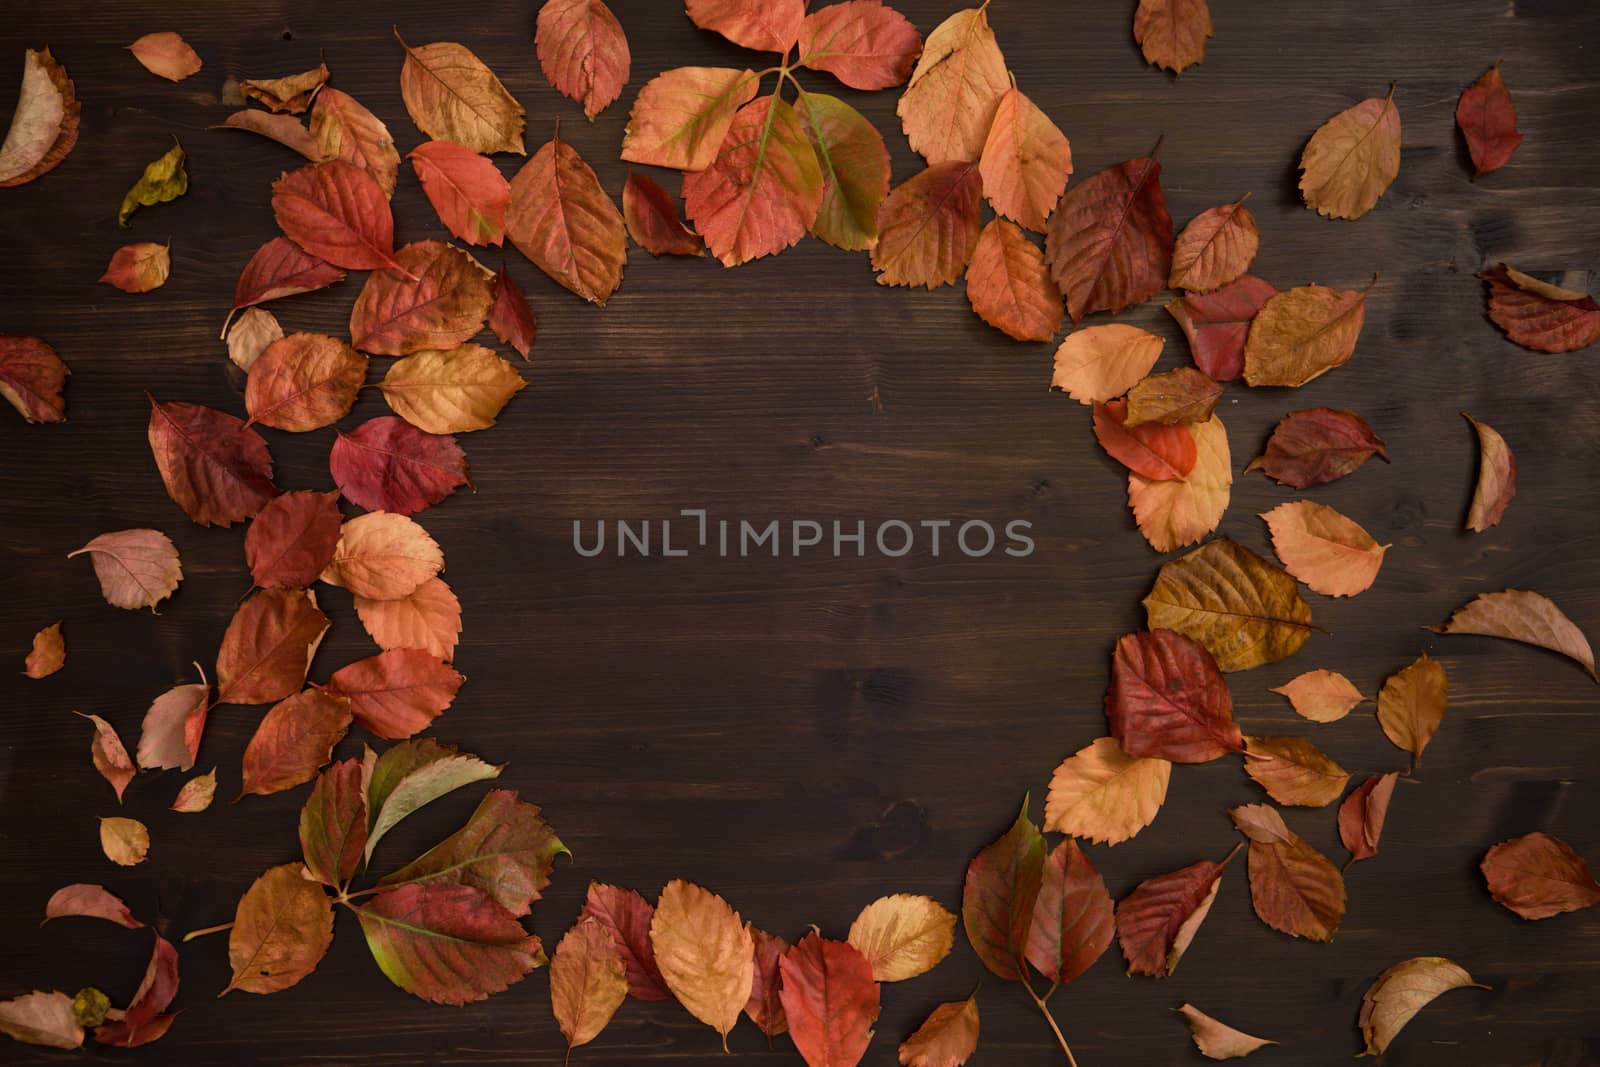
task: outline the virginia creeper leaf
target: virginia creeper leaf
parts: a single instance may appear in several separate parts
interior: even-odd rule
[[[1081,975],[1105,953],[1114,936],[1113,903],[1101,876],[1073,838],[1067,838],[1047,856],[1031,922],[1026,951],[1027,959],[1053,986],[1067,984]]]
[[[229,936],[229,957],[233,974],[223,994],[236,990],[260,994],[275,993],[295,985],[317,967],[332,941],[334,917],[331,902],[318,882],[305,878],[305,870],[299,862],[273,867],[259,876],[240,900]]]
[[[880,988],[874,980],[872,966],[860,952],[848,943],[824,939],[814,930],[788,950],[780,961],[781,983],[780,995],[792,1040],[807,1063],[832,1067],[852,1067],[862,1061],[880,1010]]]
[[[1040,894],[1046,859],[1046,844],[1042,835],[1029,818],[1026,799],[1012,827],[1003,836],[980,851],[969,864],[964,881],[962,909],[963,927],[974,950],[988,969],[1005,980],[1023,980],[1027,974],[1026,959],[1035,906]]]
[[[356,909],[370,949],[381,970],[396,986],[433,1003],[457,1005],[483,999],[510,986],[546,961],[538,937],[527,933],[518,921],[484,892],[467,885],[429,884],[404,886],[384,891]]]
[[[513,245],[550,277],[583,299],[603,306],[621,282],[626,259],[626,242],[623,218],[589,166],[572,146],[557,137],[543,145],[518,172],[511,182],[506,231]]]
[[[1300,160],[1302,175],[1298,186],[1307,205],[1325,217],[1355,219],[1371,210],[1398,175],[1401,161],[1401,123],[1392,86],[1387,99],[1366,99],[1328,120],[1312,136]]]
[[[379,840],[392,828],[411,813],[454,790],[475,782],[497,777],[501,769],[452,747],[425,739],[403,742],[388,749],[380,756],[374,756],[369,750],[364,764],[369,822],[365,855],[369,860]],[[427,902],[411,901],[418,906]]]
[[[1052,775],[1045,809],[1045,829],[1112,845],[1130,839],[1153,821],[1165,799],[1172,763],[1161,758],[1134,758],[1124,753],[1114,737],[1099,738],[1061,763]]]
[[[559,92],[582,105],[586,116],[590,121],[619,97],[628,80],[631,58],[628,42],[621,24],[602,0],[545,0],[537,17],[535,44],[540,64],[546,78]]]
[[[455,142],[475,152],[526,154],[523,142],[524,111],[490,69],[472,51],[455,42],[439,42],[412,48],[395,34],[407,56],[401,74],[401,91],[406,108],[416,126],[434,139]]]
[[[1368,589],[1376,578],[1389,545],[1380,545],[1357,523],[1328,506],[1305,500],[1284,503],[1261,516],[1268,524],[1276,554],[1288,572],[1316,592],[1335,597],[1356,595]]]
[[[318,607],[314,594],[307,590],[263,589],[242,603],[230,621],[217,656],[218,692],[217,703],[262,704],[281,700],[301,691],[311,660],[330,622]]]
[[[504,239],[506,213],[510,198],[510,188],[504,177],[489,159],[459,145],[437,139],[418,146],[407,155],[415,168],[424,190],[440,219],[457,238],[474,245],[500,245]]]
[[[368,819],[365,784],[361,760],[349,759],[334,762],[321,772],[301,811],[299,834],[305,866],[311,876],[326,885],[337,888],[345,886],[361,867],[367,837]]]
[[[331,758],[333,747],[345,736],[351,721],[351,701],[345,697],[315,689],[308,689],[275,704],[264,716],[246,748],[243,757],[241,794],[266,795],[287,790],[311,780]]]
[[[929,35],[896,110],[910,145],[930,164],[954,161],[973,163],[979,159],[1001,98],[1011,87],[1005,60],[989,25],[985,6],[960,10],[949,16]]]
[[[966,287],[968,299],[976,314],[987,323],[1019,341],[1047,341],[1053,338],[1060,326],[1063,314],[1062,302],[1040,251],[1014,223],[998,218],[991,221],[981,232],[966,271]]]
[[[443,500],[459,486],[468,484],[466,457],[452,436],[427,433],[394,416],[383,416],[364,422],[347,434],[339,433],[329,454],[329,469],[342,494],[351,502],[370,511],[384,511],[409,516]]]
[[[907,894],[896,894],[879,898],[864,908],[851,925],[847,940],[869,963],[874,980],[880,982],[902,981],[928,972],[948,955],[952,946],[955,916],[929,897]]]
[[[1315,408],[1290,413],[1278,423],[1263,453],[1245,468],[1246,472],[1260,468],[1280,483],[1301,489],[1342,478],[1358,469],[1374,454],[1388,460],[1385,443],[1360,416],[1350,411]]]
[[[1226,538],[1219,538],[1163,565],[1150,594],[1143,600],[1149,629],[1165,628],[1178,631],[1205,645],[1224,672],[1246,669],[1286,658],[1301,648],[1312,631],[1311,613],[1292,578],[1253,552]]]
[[[1173,250],[1172,222],[1160,183],[1161,165],[1152,157],[1139,157],[1108,168],[1069,189],[1056,207],[1047,231],[1046,256],[1074,324],[1093,311],[1116,311],[1148,299],[1163,288],[1171,271]]]
[[[932,165],[893,189],[880,207],[877,220],[879,240],[872,250],[872,266],[879,271],[878,283],[888,285],[925,286],[930,289],[955,282],[972,259],[978,242],[981,223],[981,178],[976,165],[955,160]]]
[[[1503,638],[1537,646],[1565,655],[1581,665],[1597,680],[1594,655],[1589,642],[1580,629],[1548,598],[1532,591],[1507,590],[1482,594],[1455,612],[1445,624],[1428,627],[1433,631],[1445,634],[1476,634]]]
[[[659,74],[642,88],[631,110],[622,145],[622,159],[633,163],[663,166],[688,171],[702,171],[713,163],[738,110],[755,97],[760,82],[754,71],[709,67],[681,67]]]
[[[735,1026],[751,994],[754,970],[753,939],[737,913],[718,895],[680,879],[664,886],[651,921],[651,942],[660,973],[669,990],[695,1018],[717,1030],[726,1044],[726,1034]],[[785,996],[784,1004],[787,1011],[790,1002]]]
[[[1265,924],[1292,936],[1330,942],[1345,913],[1345,884],[1339,871],[1322,854],[1287,828],[1277,810],[1268,805],[1258,804],[1232,808],[1230,814],[1239,830],[1249,839],[1248,866],[1253,908]]]
[[[797,96],[798,111],[820,167],[823,183],[822,202],[809,228],[812,235],[829,244],[850,251],[873,248],[878,238],[878,213],[890,189],[890,159],[881,134],[867,118],[844,101],[826,94],[803,92]],[[847,0],[846,4],[831,6],[821,11],[828,11],[860,0]],[[869,6],[887,11],[874,3]]]
[[[1188,340],[1195,366],[1216,381],[1236,380],[1243,375],[1244,353],[1250,324],[1260,309],[1278,290],[1260,278],[1247,274],[1208,294],[1191,293],[1167,302],[1166,309],[1182,328]]]

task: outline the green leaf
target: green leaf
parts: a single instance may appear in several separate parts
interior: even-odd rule
[[[376,756],[369,749],[363,762],[368,781],[367,795],[368,833],[363,856],[369,861],[376,844],[387,832],[408,815],[451,791],[473,782],[497,777],[502,769],[430,739],[401,743]]]
[[[186,156],[181,146],[176,144],[167,153],[147,166],[139,179],[124,197],[118,213],[118,225],[127,228],[129,217],[140,207],[170,201],[186,193],[188,188],[188,179],[184,164]]]
[[[823,201],[809,232],[821,240],[845,250],[861,250],[871,248],[878,239],[877,214],[890,186],[890,158],[881,135],[868,119],[844,101],[827,94],[802,92],[799,97],[800,113],[820,165],[824,184]]]
[[[1029,819],[1027,799],[1009,832],[977,854],[968,867],[963,893],[962,921],[972,947],[989,970],[1005,980],[1024,980],[1027,974],[1025,959],[1036,901],[1040,893],[1047,848],[1041,832]]]

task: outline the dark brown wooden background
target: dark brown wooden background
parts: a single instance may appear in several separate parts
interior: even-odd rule
[[[655,890],[673,876],[713,886],[760,926],[795,937],[813,923],[841,937],[858,908],[884,892],[923,892],[956,909],[964,865],[1033,792],[1036,817],[1054,764],[1105,731],[1100,704],[1113,640],[1143,623],[1139,604],[1160,561],[1132,526],[1118,469],[1094,445],[1087,410],[1048,390],[1051,346],[1014,344],[973,317],[958,286],[929,293],[874,286],[867,259],[813,243],[738,270],[632,252],[624,285],[606,310],[582,304],[506,251],[540,318],[529,383],[494,430],[463,437],[476,485],[420,517],[442,544],[466,617],[458,664],[471,681],[433,733],[508,766],[501,782],[540,804],[574,852],[534,916],[548,944],[572,921],[589,878]],[[1597,690],[1573,664],[1512,644],[1423,632],[1480,591],[1539,589],[1600,638],[1600,401],[1595,352],[1547,356],[1514,348],[1487,322],[1477,270],[1499,259],[1585,287],[1600,244],[1599,9],[1589,0],[1219,1],[1205,64],[1177,79],[1144,65],[1130,36],[1131,3],[998,0],[990,14],[1018,81],[1071,137],[1079,176],[1148,150],[1163,133],[1166,195],[1178,222],[1249,191],[1263,237],[1256,272],[1278,284],[1376,285],[1355,359],[1297,393],[1229,388],[1222,407],[1238,472],[1288,409],[1353,407],[1388,440],[1394,461],[1310,492],[1395,544],[1374,589],[1349,601],[1312,597],[1320,634],[1293,660],[1229,679],[1247,732],[1302,732],[1356,773],[1403,767],[1365,705],[1338,725],[1303,724],[1268,688],[1314,666],[1343,670],[1367,693],[1426,648],[1449,668],[1451,709],[1417,776],[1398,788],[1379,858],[1349,871],[1349,918],[1331,946],[1293,941],[1256,921],[1239,864],[1174,979],[1124,978],[1116,950],[1054,1002],[1084,1067],[1197,1062],[1175,1006],[1184,1001],[1280,1042],[1260,1063],[1347,1063],[1361,994],[1380,969],[1414,954],[1450,955],[1495,989],[1449,994],[1408,1027],[1388,1063],[1566,1067],[1600,1062],[1600,912],[1526,924],[1488,899],[1475,865],[1493,841],[1544,828],[1600,863]],[[534,2],[9,3],[0,55],[13,73],[24,46],[50,46],[77,81],[83,137],[64,165],[35,184],[0,192],[0,331],[45,337],[72,367],[67,425],[35,428],[0,410],[0,743],[0,995],[94,983],[125,999],[144,967],[148,936],[78,919],[36,928],[48,893],[69,881],[103,882],[172,934],[230,919],[236,898],[262,868],[294,858],[301,791],[169,815],[178,775],[141,777],[121,810],[149,822],[155,846],[143,867],[116,869],[99,854],[96,819],[119,809],[88,763],[89,726],[70,711],[103,713],[132,745],[147,702],[212,659],[227,618],[248,586],[240,531],[196,527],[165,496],[145,443],[146,393],[242,412],[242,385],[217,338],[239,267],[274,230],[267,186],[297,158],[244,132],[213,132],[224,78],[289,74],[325,58],[337,84],[380,114],[405,150],[422,140],[400,102],[394,24],[414,43],[459,39],[491,65],[528,110],[530,147],[561,129],[620,196],[620,135],[637,86],[669,65],[749,62],[749,56],[692,26],[672,0],[617,0],[635,55],[626,96],[591,125],[543,81],[533,51]],[[341,914],[334,948],[313,977],[279,996],[213,998],[227,978],[223,938],[183,947],[182,1015],[167,1039],[130,1059],[169,1064],[556,1064],[563,1055],[542,972],[488,1002],[455,1011],[395,991],[372,964],[352,917]],[[1028,518],[1039,546],[1031,559],[578,559],[569,544],[572,519],[659,519],[696,505],[732,519]],[[1405,127],[1402,174],[1372,214],[1356,223],[1323,221],[1298,202],[1295,160],[1317,124],[1394,81]],[[1226,806],[1263,799],[1233,759],[1178,770],[1157,823],[1125,846],[1089,850],[1118,897],[1142,879],[1232,847]],[[889,988],[869,1064],[882,1065],[928,1010],[983,983],[980,1064],[1032,1067],[1061,1059],[1020,991],[985,975],[963,940],[934,974]],[[104,605],[87,561],[64,556],[101,531],[159,526],[181,547],[186,579],[158,616]],[[674,1006],[628,1003],[579,1064],[717,1063],[715,1035]],[[1458,92],[1501,58],[1527,140],[1508,168],[1474,183],[1452,117]],[[1460,530],[1477,463],[1463,409],[1503,430],[1520,460],[1520,493],[1502,525],[1478,537]],[[191,193],[115,227],[120,195],[176,135],[190,154]],[[157,293],[131,297],[94,282],[120,243],[172,239],[173,278]],[[142,71],[123,46],[156,29],[180,30],[206,61],[200,75],[174,86]],[[226,707],[213,714],[201,755],[231,797],[259,709]],[[1260,512],[1297,495],[1257,474],[1239,477],[1222,532],[1266,552]],[[327,487],[328,432],[268,435],[284,487]],[[343,333],[360,277],[272,307],[287,328]],[[373,651],[341,590],[318,590],[335,621],[312,677]],[[400,862],[471,811],[476,789],[406,822],[379,859]],[[15,674],[34,630],[66,619],[67,669],[40,683]],[[399,241],[445,236],[407,165],[394,201]],[[915,171],[888,94],[846,94],[885,130],[900,181]],[[1187,361],[1183,337],[1154,302],[1123,317],[1170,339],[1162,369]],[[1288,811],[1290,825],[1340,860],[1332,809]],[[741,1062],[798,1062],[785,1038],[775,1053],[747,1023],[731,1037]],[[896,0],[926,34],[952,4]],[[7,1045],[0,1060],[54,1064],[67,1055]],[[374,391],[345,425],[385,411]]]

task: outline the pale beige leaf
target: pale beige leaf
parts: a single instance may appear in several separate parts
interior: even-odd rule
[[[79,1049],[84,1043],[84,1030],[77,1020],[73,997],[61,992],[41,992],[35,991],[0,1003],[0,1032],[18,1041],[34,1045],[68,1049]]]
[[[1469,634],[1499,637],[1540,647],[1565,655],[1583,666],[1596,681],[1600,681],[1596,674],[1594,653],[1586,636],[1551,600],[1534,591],[1506,590],[1499,592],[1482,594],[1455,612],[1445,624],[1428,627],[1433,631],[1445,634]]]
[[[1180,479],[1156,481],[1132,471],[1128,475],[1128,498],[1140,531],[1156,551],[1165,552],[1199,541],[1217,528],[1230,500],[1232,483],[1231,456],[1226,432],[1220,417],[1213,415],[1208,421],[1188,426],[1196,445],[1196,461],[1189,473]]]
[[[1367,590],[1376,578],[1389,545],[1380,545],[1357,523],[1327,505],[1302,500],[1284,503],[1261,516],[1268,523],[1275,551],[1288,573],[1319,593],[1330,596],[1352,596]]]
[[[871,964],[874,979],[880,982],[901,981],[928,972],[948,955],[952,947],[955,916],[929,897],[909,894],[897,894],[880,898],[865,907],[852,924],[847,939]]]
[[[1325,669],[1317,669],[1299,675],[1282,686],[1269,690],[1287,697],[1296,712],[1306,719],[1317,722],[1333,722],[1346,716],[1354,707],[1365,699],[1356,687],[1343,674]]]
[[[1152,822],[1165,799],[1172,763],[1159,758],[1135,758],[1127,756],[1114,738],[1104,737],[1068,758],[1056,769],[1050,783],[1045,812],[1045,829],[1114,845],[1132,837]]]
[[[1382,1055],[1399,1032],[1421,1009],[1445,992],[1461,988],[1491,988],[1475,981],[1467,971],[1451,960],[1441,957],[1416,957],[1391,966],[1378,977],[1364,995],[1358,1022],[1367,1045],[1363,1055]]]
[[[754,975],[753,939],[737,913],[718,895],[687,882],[675,879],[662,890],[651,924],[651,940],[659,970],[668,988],[694,1017],[717,1030],[725,1038],[737,1022],[750,996]]]
[[[100,841],[103,852],[112,862],[122,866],[135,866],[144,861],[149,851],[150,841],[148,830],[144,824],[136,820],[120,817],[106,817],[100,819]]]
[[[1189,1024],[1194,1042],[1203,1055],[1210,1059],[1221,1060],[1245,1057],[1265,1046],[1276,1045],[1277,1041],[1255,1037],[1226,1025],[1208,1015],[1186,1002],[1178,1010]]]
[[[354,594],[371,599],[385,600],[409,596],[424,582],[437,575],[444,565],[442,550],[425,529],[409,517],[387,512],[370,512],[346,521],[341,527],[333,557],[320,577],[324,582],[350,589]]]
[[[235,365],[247,372],[259,356],[274,342],[284,337],[284,331],[273,314],[259,307],[251,307],[246,309],[228,332],[227,343],[230,358]]]
[[[1051,387],[1064,390],[1083,405],[1102,403],[1122,395],[1148,374],[1159,358],[1164,344],[1163,339],[1142,329],[1124,324],[1114,323],[1083,328],[1068,334],[1056,353]]]
[[[977,162],[980,158],[1002,96],[1011,88],[1006,64],[983,7],[963,9],[951,15],[928,35],[920,59],[897,106],[909,144],[931,164],[949,161]]]

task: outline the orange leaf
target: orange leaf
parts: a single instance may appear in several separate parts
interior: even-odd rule
[[[492,300],[488,316],[488,326],[499,340],[510,345],[526,360],[536,337],[536,318],[521,289],[502,265],[491,286]]]
[[[940,1004],[899,1047],[898,1058],[902,1067],[962,1067],[976,1050],[979,1033],[979,1013],[975,994],[964,1001]]]
[[[865,1053],[880,1009],[880,986],[874,981],[871,964],[849,943],[822,939],[815,929],[784,954],[779,964],[782,978],[780,995],[792,1040],[808,1064],[848,1067],[858,1064]]]
[[[105,272],[99,280],[129,293],[142,293],[151,291],[164,285],[170,274],[170,246],[147,242],[124,245],[115,252]]]
[[[351,721],[351,703],[349,699],[318,689],[307,689],[274,705],[261,720],[243,755],[241,794],[265,795],[290,789],[311,780],[331,758],[333,747],[345,736]]]
[[[480,332],[492,301],[490,275],[469,253],[452,245],[432,240],[408,244],[397,252],[397,269],[376,271],[370,274],[351,311],[350,331],[355,347],[377,355],[401,355],[452,348]]]
[[[1588,908],[1600,903],[1600,887],[1581,857],[1566,843],[1551,835],[1535,832],[1497,844],[1488,850],[1480,865],[1491,893],[1496,901],[1525,919],[1534,920]]]
[[[909,143],[930,165],[951,161],[975,162],[979,159],[1002,96],[1011,88],[1006,63],[987,20],[986,5],[950,14],[929,36],[896,108]]]
[[[1453,989],[1468,987],[1486,989],[1490,987],[1476,983],[1466,971],[1450,960],[1440,957],[1419,957],[1404,961],[1385,970],[1365,993],[1359,1015],[1359,1024],[1367,1044],[1364,1055],[1382,1055],[1398,1033],[1415,1014],[1441,994]]]
[[[1504,638],[1537,646],[1565,655],[1581,665],[1598,681],[1592,648],[1582,631],[1548,598],[1532,591],[1506,590],[1499,592],[1482,594],[1455,612],[1445,624],[1428,627],[1433,631],[1445,634],[1474,634]]]
[[[550,963],[550,991],[553,1013],[570,1049],[589,1043],[604,1029],[627,996],[628,985],[619,953],[608,930],[598,920],[581,918],[562,938]]]
[[[1260,309],[1279,290],[1260,278],[1247,274],[1209,294],[1191,293],[1168,302],[1165,307],[1186,334],[1195,366],[1216,381],[1236,380],[1243,375],[1245,349],[1249,326]]]
[[[377,600],[359,596],[354,597],[354,605],[363,626],[381,649],[418,648],[426,650],[447,661],[451,660],[462,628],[460,604],[444,579],[434,577],[423,583],[407,597],[393,600]]]
[[[1355,219],[1370,211],[1399,174],[1401,158],[1401,125],[1392,87],[1387,99],[1366,99],[1328,120],[1312,136],[1299,162],[1303,172],[1299,185],[1306,204],[1328,218]]]
[[[382,188],[368,172],[340,158],[300,168],[281,176],[273,185],[272,205],[278,223],[286,235],[307,252],[341,268],[374,270],[390,266],[403,271],[393,254],[393,218]]]
[[[1287,658],[1302,647],[1312,631],[1311,613],[1292,578],[1250,550],[1226,538],[1218,538],[1162,566],[1150,594],[1144,599],[1149,629],[1170,628],[1204,643],[1224,672],[1246,669]]]
[[[433,654],[419,649],[392,649],[346,666],[333,673],[326,688],[328,692],[348,699],[354,721],[370,732],[385,739],[406,739],[425,729],[450,706],[465,678]]]
[[[1136,758],[1128,756],[1113,737],[1097,739],[1059,765],[1052,776],[1046,802],[1045,829],[1114,845],[1133,837],[1153,821],[1165,799],[1172,766],[1168,760],[1157,758]]]
[[[1331,722],[1341,719],[1365,698],[1344,675],[1324,668],[1300,674],[1282,686],[1269,690],[1286,697],[1299,715],[1314,722]]]
[[[506,214],[510,198],[509,184],[489,159],[458,145],[444,141],[428,141],[408,153],[431,204],[452,234],[471,245],[500,245],[504,237]]]
[[[1514,104],[1501,76],[1497,62],[1477,82],[1462,93],[1455,112],[1456,121],[1466,140],[1475,170],[1475,177],[1494,171],[1507,163],[1523,139],[1516,126],[1516,114]]]
[[[1319,807],[1326,806],[1339,798],[1350,778],[1349,773],[1303,738],[1289,736],[1257,737],[1245,737],[1247,757],[1243,768],[1278,804]]]
[[[150,840],[147,827],[137,820],[119,817],[104,817],[99,820],[99,833],[102,850],[107,859],[120,866],[135,866],[143,862],[147,856],[150,845]]]
[[[136,757],[139,767],[146,769],[177,768],[188,772],[194,765],[210,705],[210,683],[198,683],[175,686],[156,698],[147,711],[142,724]]]
[[[1448,696],[1448,681],[1444,667],[1424,653],[1413,663],[1385,681],[1378,698],[1378,721],[1388,738],[1398,747],[1412,754],[1414,761],[1418,760],[1440,725],[1447,706]]]
[[[1489,285],[1489,317],[1514,343],[1533,350],[1557,353],[1578,350],[1600,340],[1600,307],[1590,295],[1544,283],[1502,263],[1478,276]]]
[[[537,17],[535,44],[540,64],[546,78],[559,92],[582,105],[586,117],[591,120],[619,97],[628,80],[631,58],[628,42],[621,24],[602,0],[546,0]]]
[[[701,172],[714,162],[738,110],[755,97],[760,80],[754,71],[711,67],[686,67],[665,71],[646,84],[636,98],[625,131],[621,154],[624,161]]]
[[[310,115],[309,129],[321,151],[321,158],[338,158],[360,167],[373,177],[386,196],[392,196],[396,184],[400,161],[392,136],[384,123],[352,97],[335,88],[324,88],[317,96]]]
[[[1331,941],[1344,915],[1346,897],[1343,876],[1323,855],[1287,828],[1276,809],[1264,804],[1236,807],[1229,812],[1239,830],[1250,840],[1248,863],[1252,902],[1256,914],[1265,924],[1290,935],[1320,941]]]
[[[252,423],[260,423],[280,430],[303,432],[327,426],[348,414],[365,379],[368,359],[341,339],[321,334],[293,333],[270,344],[249,370],[244,402]]]
[[[323,581],[349,589],[355,595],[376,599],[394,599],[409,596],[424,582],[437,575],[443,566],[443,555],[438,545],[421,526],[409,517],[383,512],[371,512],[348,520],[342,526],[333,556],[321,576]]]
[[[1069,333],[1060,346],[1055,356],[1051,388],[1064,390],[1082,404],[1103,403],[1121,395],[1146,376],[1159,358],[1164,344],[1161,338],[1142,329],[1121,323],[1088,327]]]
[[[239,91],[248,100],[254,100],[274,112],[303,113],[330,77],[330,72],[324,64],[320,64],[317,68],[273,79],[245,79],[240,82]]]
[[[295,985],[314,970],[331,944],[333,933],[333,906],[320,884],[305,877],[305,869],[297,862],[271,868],[256,879],[240,900],[229,936],[229,956],[233,976],[223,995],[236,989],[259,994],[274,993]]]
[[[489,68],[472,51],[455,42],[438,42],[413,48],[406,44],[396,31],[395,35],[407,55],[401,73],[401,93],[407,109],[417,127],[434,139],[456,142],[474,152],[526,154],[523,142],[524,110]]]
[[[1200,1011],[1191,1004],[1185,1003],[1178,1010],[1189,1024],[1196,1047],[1208,1058],[1216,1060],[1242,1058],[1266,1046],[1277,1045],[1276,1041],[1255,1037],[1224,1024]]]
[[[202,66],[201,59],[182,37],[174,32],[167,31],[147,34],[135,40],[129,49],[142,66],[150,72],[172,82],[178,82],[198,72]]]
[[[620,283],[627,254],[623,219],[593,171],[574,148],[557,138],[543,145],[519,171],[510,184],[511,197],[507,215],[507,234],[514,245],[551,278],[586,300],[603,306]]]
[[[1280,292],[1265,303],[1252,321],[1245,346],[1243,376],[1249,386],[1302,386],[1348,361],[1352,356],[1364,322],[1366,292],[1333,289],[1317,285],[1308,285]]]
[[[628,232],[633,241],[653,256],[669,255],[704,256],[704,240],[683,223],[676,203],[670,194],[651,178],[641,173],[630,172],[623,191],[623,214]]]
[[[38,631],[33,638],[31,649],[25,659],[24,674],[31,679],[42,679],[59,671],[65,663],[66,651],[62,630],[62,623],[58,621]]]
[[[754,972],[753,941],[738,915],[720,896],[687,882],[675,880],[664,886],[651,922],[651,940],[658,967],[668,988],[694,1017],[716,1029],[726,1043],[726,1034],[735,1026],[751,992]]]
[[[891,191],[880,207],[877,222],[879,238],[872,252],[872,265],[879,273],[878,284],[936,287],[952,283],[960,277],[975,253],[981,222],[981,178],[975,164],[953,161],[931,165]]]
[[[231,114],[220,124],[209,127],[213,129],[237,129],[251,132],[275,141],[316,164],[335,157],[333,153],[328,153],[297,116],[286,114],[273,114],[254,109],[246,109]]]
[[[1168,287],[1196,292],[1207,292],[1218,289],[1240,278],[1247,271],[1259,248],[1259,234],[1254,218],[1244,206],[1247,194],[1236,203],[1212,208],[1195,217],[1180,233],[1175,244]]]
[[[805,0],[686,0],[686,10],[689,17],[698,27],[718,33],[734,43],[758,51],[785,53],[797,40],[805,14]]]
[[[134,764],[114,727],[100,716],[78,712],[80,716],[91,721],[96,729],[91,746],[91,758],[96,769],[114,789],[120,803],[123,798],[124,791],[137,773]]]
[[[466,343],[453,349],[418,352],[394,363],[379,386],[391,409],[415,426],[433,434],[450,434],[490,428],[506,403],[527,384],[512,365],[486,347]]]
[[[987,323],[1019,341],[1047,341],[1052,339],[1060,326],[1063,314],[1062,302],[1039,250],[1014,223],[998,218],[991,221],[980,234],[966,272],[967,296],[975,312]]]
[[[846,0],[821,7],[807,14],[800,30],[798,65],[832,74],[848,87],[864,90],[886,89],[907,81],[922,50],[922,37],[904,15],[876,0]]]
[[[1134,19],[1134,35],[1147,62],[1177,73],[1203,60],[1207,39],[1213,35],[1213,25],[1206,0],[1140,0]]]
[[[787,1032],[788,1024],[781,998],[781,961],[791,946],[782,938],[765,932],[747,923],[754,944],[754,973],[751,993],[744,1012],[765,1035],[771,1038]],[[660,997],[646,997],[641,999],[668,999],[671,995],[662,987]],[[653,980],[658,987],[661,981],[657,974]],[[650,958],[650,968],[654,969],[653,954]]]
[[[1220,418],[1215,416],[1207,421],[1186,428],[1196,443],[1196,460],[1192,469],[1179,480],[1153,481],[1132,470],[1128,476],[1128,499],[1141,533],[1156,551],[1164,552],[1197,542],[1217,528],[1231,496],[1231,457],[1225,428]]]
[[[1131,429],[1126,426],[1127,400],[1112,400],[1102,404],[1094,404],[1093,427],[1097,440],[1109,455],[1131,471],[1151,481],[1181,479],[1191,471],[1197,462],[1196,438],[1188,426],[1147,423]]]
[[[1070,145],[1062,131],[1024,94],[1013,86],[1001,97],[985,142],[979,164],[985,195],[996,212],[1028,229],[1043,232],[1046,220],[1060,199],[1073,169]]]
[[[1330,507],[1309,501],[1294,501],[1282,504],[1261,516],[1269,526],[1275,551],[1289,573],[1317,592],[1330,596],[1352,596],[1367,590],[1376,578],[1389,545],[1379,545],[1361,526]]]
[[[245,600],[237,609],[224,634],[217,656],[218,694],[216,703],[263,704],[281,700],[298,692],[303,686],[311,660],[330,622],[318,607],[314,594],[305,590],[264,589]]]

